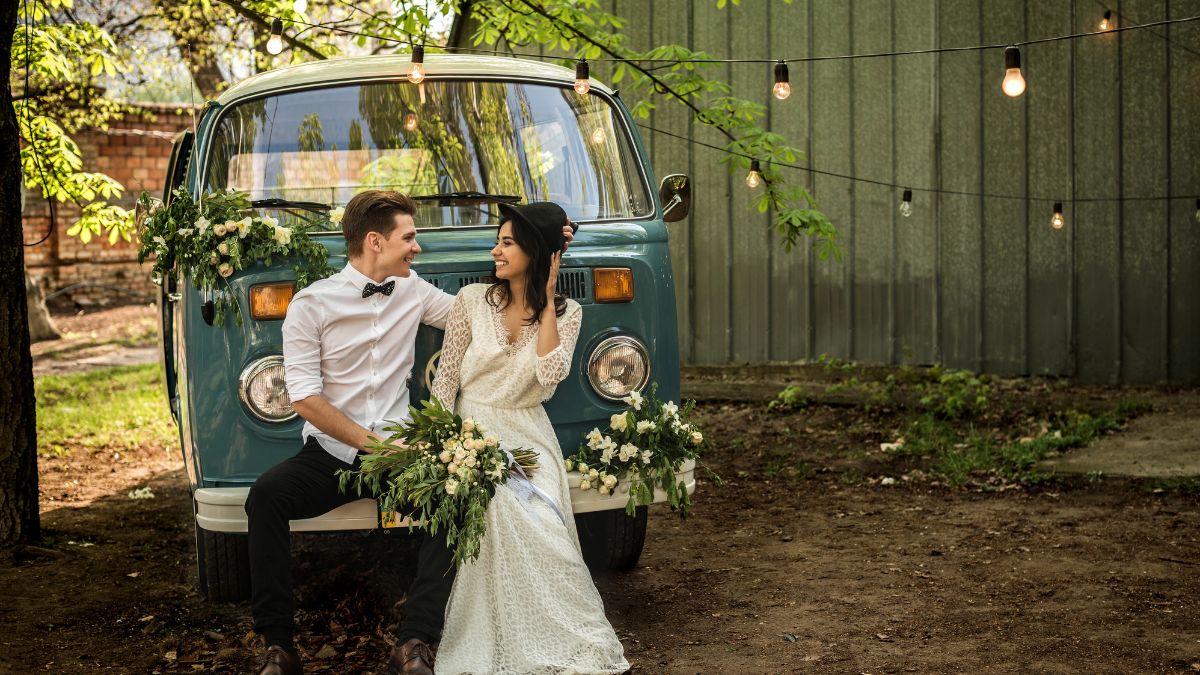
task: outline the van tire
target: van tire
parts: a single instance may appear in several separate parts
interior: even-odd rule
[[[248,536],[244,534],[232,534],[205,530],[196,525],[196,556],[200,590],[207,599],[214,602],[238,602],[248,600],[251,596],[248,544]]]
[[[609,510],[580,514],[575,517],[584,560],[593,571],[628,571],[636,567],[644,545],[649,511],[646,506],[638,506],[633,517],[627,516],[623,509]]]

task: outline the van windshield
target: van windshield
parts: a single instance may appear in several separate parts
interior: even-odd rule
[[[417,196],[467,191],[516,196],[522,201],[555,201],[576,221],[637,218],[651,214],[651,203],[633,145],[611,102],[599,95],[579,96],[570,87],[520,82],[447,80],[425,82],[422,87],[404,82],[371,83],[282,93],[235,104],[222,114],[213,135],[204,184],[207,191],[234,189],[248,192],[251,200],[274,199],[344,205],[355,193],[368,189],[391,189]],[[468,200],[420,201],[418,228],[495,224],[495,205]]]

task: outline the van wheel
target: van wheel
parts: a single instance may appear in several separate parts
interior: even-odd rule
[[[585,563],[594,571],[628,571],[636,566],[644,545],[647,525],[648,511],[646,506],[638,506],[633,517],[627,516],[624,509],[608,510],[577,515],[576,522]]]
[[[248,545],[248,536],[243,534],[233,534],[204,530],[197,525],[195,529],[197,564],[200,590],[207,599],[216,602],[236,602],[248,600],[251,596]]]

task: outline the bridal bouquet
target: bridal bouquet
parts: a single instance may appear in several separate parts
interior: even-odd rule
[[[422,403],[422,410],[410,406],[410,421],[384,428],[391,434],[386,440],[368,445],[373,452],[363,457],[359,469],[339,471],[340,486],[343,493],[352,486],[361,494],[366,490],[377,496],[385,520],[400,513],[411,518],[432,534],[445,529],[448,548],[453,549],[456,566],[478,557],[480,540],[486,530],[485,513],[497,486],[507,482],[511,471],[509,454],[499,446],[499,440],[470,418],[463,419],[444,407],[435,397]],[[511,458],[527,475],[537,468],[536,452],[519,448],[511,453]]]
[[[611,416],[609,426],[604,433],[597,427],[587,434],[577,453],[566,460],[567,471],[576,470],[583,476],[578,488],[585,491],[595,489],[602,495],[614,494],[621,482],[629,481],[629,498],[625,511],[632,516],[637,506],[652,503],[656,487],[663,490],[671,507],[685,517],[691,504],[684,483],[676,481],[676,473],[685,460],[696,460],[709,444],[703,433],[689,418],[696,402],[687,400],[681,407],[670,401],[664,403],[655,396],[657,385],[652,385],[647,395],[635,390],[622,400],[629,406],[626,410]]]

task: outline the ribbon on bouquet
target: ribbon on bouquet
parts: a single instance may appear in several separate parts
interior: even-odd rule
[[[551,496],[534,484],[514,457],[512,453],[505,450],[508,463],[513,470],[510,474],[507,484],[514,492],[526,510],[529,511],[529,500],[531,496],[536,495],[551,507],[565,526],[565,518],[562,512]]]

